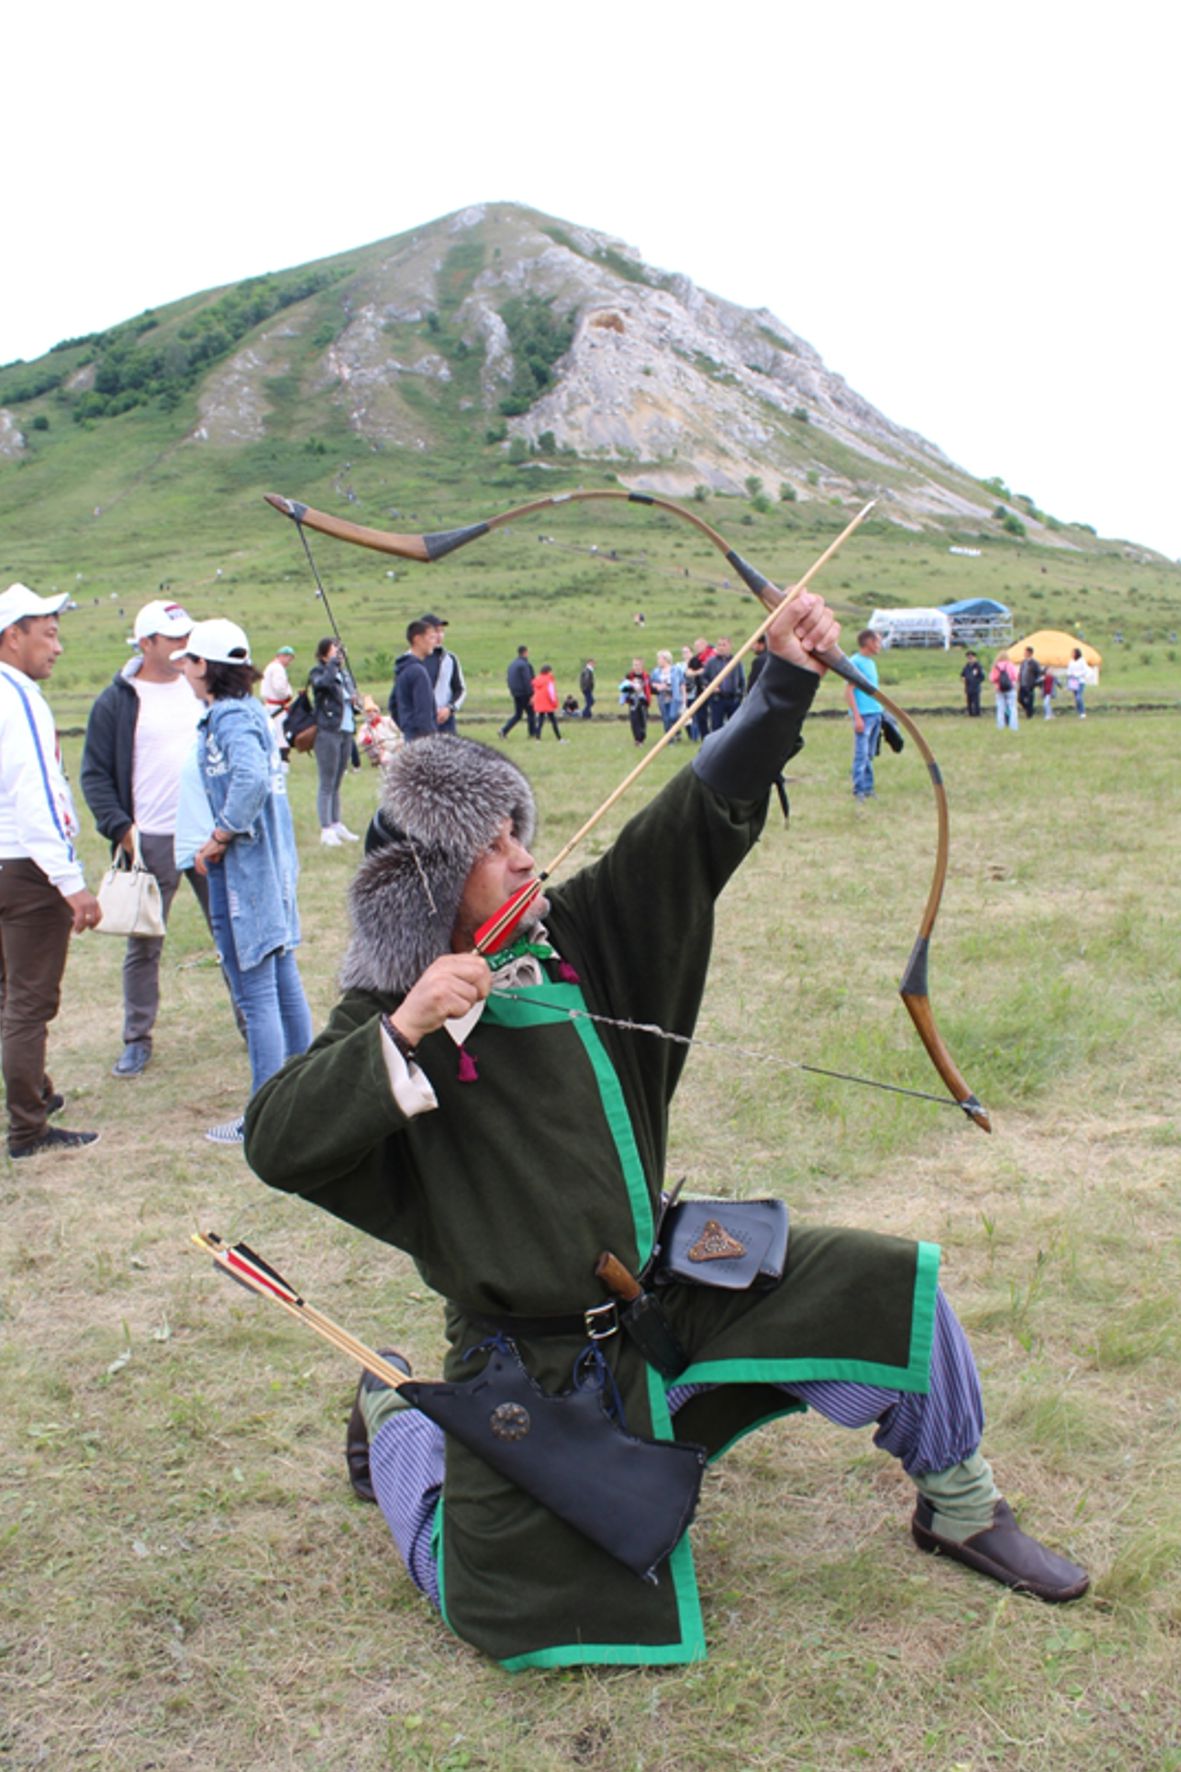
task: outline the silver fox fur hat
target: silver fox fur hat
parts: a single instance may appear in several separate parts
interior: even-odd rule
[[[368,842],[381,844],[366,855],[348,893],[353,930],[341,971],[342,987],[402,996],[434,960],[450,951],[452,931],[468,874],[479,855],[495,840],[506,817],[512,820],[513,833],[528,848],[534,834],[536,811],[530,784],[520,770],[499,752],[486,745],[456,736],[435,736],[405,744],[386,768],[380,809]]]

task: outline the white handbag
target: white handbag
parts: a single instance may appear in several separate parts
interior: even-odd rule
[[[165,932],[162,898],[158,880],[143,864],[138,831],[134,835],[134,850],[130,856],[121,845],[100,885],[97,896],[102,910],[102,919],[98,926],[101,932],[117,936],[163,937]]]

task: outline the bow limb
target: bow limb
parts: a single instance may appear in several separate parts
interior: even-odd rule
[[[986,1133],[992,1130],[989,1115],[960,1072],[936,1024],[928,993],[928,962],[930,939],[940,906],[947,871],[949,851],[949,809],[939,764],[914,718],[877,687],[869,684],[846,654],[838,650],[820,655],[830,668],[863,692],[872,694],[910,735],[927,768],[935,799],[937,818],[936,861],[920,925],[898,990],[918,1034],[938,1074],[968,1117]]]

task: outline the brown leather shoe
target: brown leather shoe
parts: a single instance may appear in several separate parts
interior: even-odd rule
[[[376,1495],[371,1481],[369,1455],[369,1439],[361,1404],[361,1395],[389,1389],[387,1385],[374,1374],[364,1370],[360,1379],[346,1430],[346,1462],[352,1487],[359,1499],[376,1503]],[[382,1358],[410,1377],[412,1368],[402,1355],[394,1350],[378,1350]]]
[[[1028,1592],[1052,1604],[1078,1599],[1089,1587],[1089,1577],[1083,1569],[1053,1552],[1020,1530],[1010,1507],[1002,1498],[995,1503],[992,1525],[960,1543],[942,1538],[931,1530],[934,1509],[926,1497],[919,1497],[912,1520],[912,1536],[921,1550],[950,1557],[1017,1591]]]

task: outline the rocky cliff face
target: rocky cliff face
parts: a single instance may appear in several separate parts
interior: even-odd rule
[[[509,419],[505,450],[518,435],[532,445],[549,432],[559,449],[613,464],[628,487],[686,496],[698,485],[734,493],[755,475],[774,499],[785,485],[801,500],[877,494],[896,521],[917,525],[933,519],[985,520],[995,501],[927,440],[893,423],[826,368],[815,350],[767,310],[747,310],[697,287],[687,277],[652,269],[625,242],[503,203],[472,207],[386,245],[352,288],[348,322],[322,361],[319,386],[344,407],[357,433],[395,446],[431,447],[421,398],[407,397],[408,384],[441,390],[451,383],[456,368],[423,325],[449,306],[446,331],[480,362],[478,387],[459,404],[482,434],[513,381],[517,361],[502,311],[509,300],[533,295],[573,319],[573,342],[554,368],[552,385],[525,413]]]

